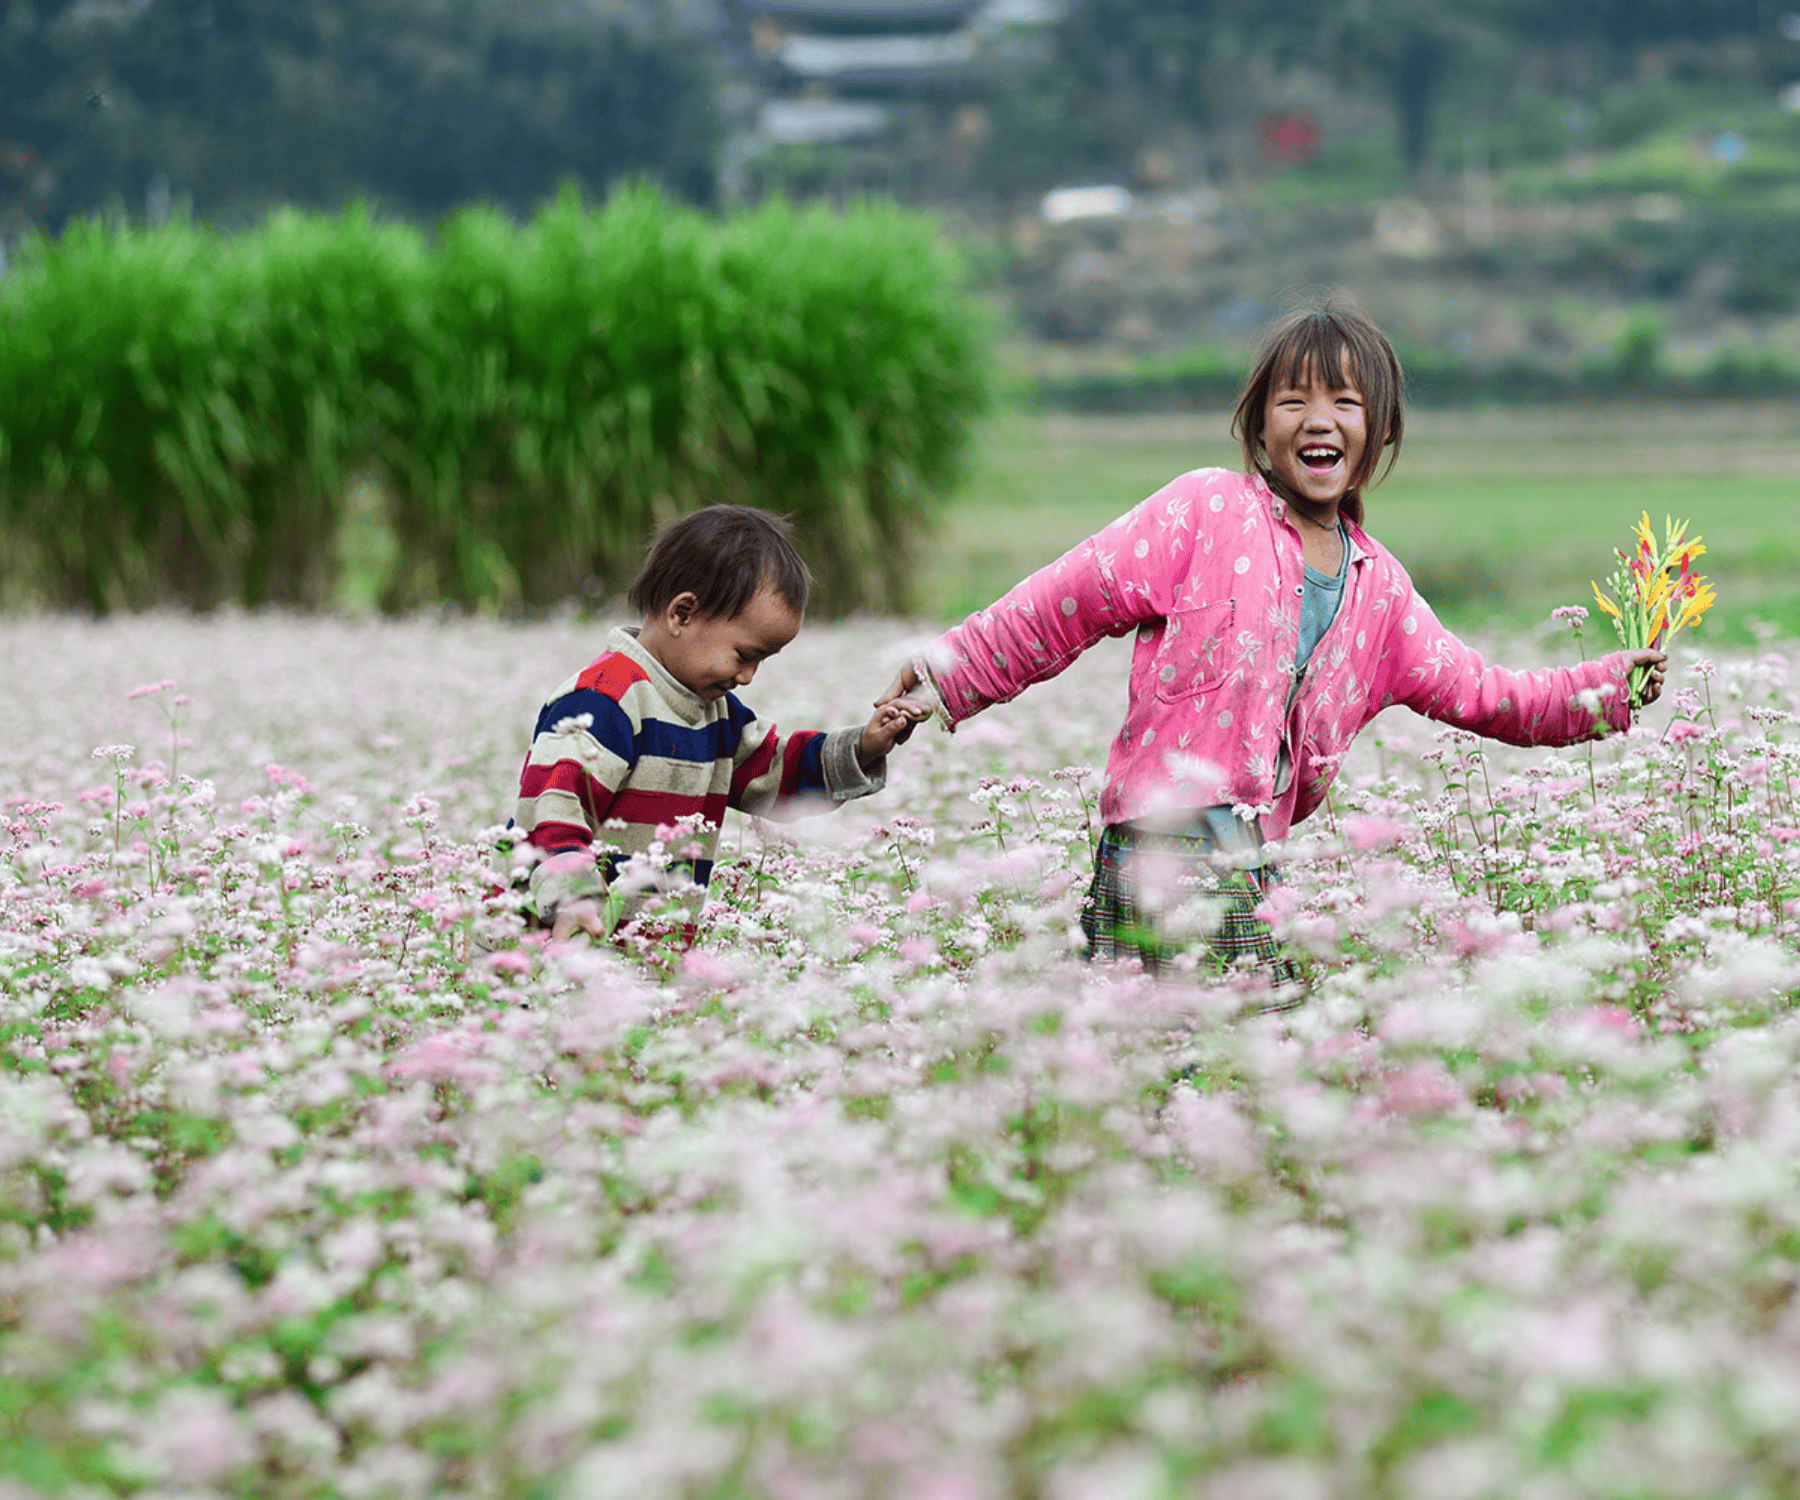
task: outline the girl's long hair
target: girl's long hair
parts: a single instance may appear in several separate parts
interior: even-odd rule
[[[1273,326],[1263,340],[1236,407],[1231,431],[1242,440],[1246,468],[1272,480],[1263,439],[1267,404],[1272,391],[1300,377],[1312,376],[1334,387],[1353,385],[1363,396],[1369,440],[1338,509],[1358,527],[1364,520],[1363,491],[1387,476],[1399,454],[1404,427],[1404,373],[1391,343],[1361,309],[1338,296],[1294,310]]]

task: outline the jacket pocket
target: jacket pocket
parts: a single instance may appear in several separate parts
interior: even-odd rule
[[[1156,696],[1163,702],[1179,702],[1214,688],[1225,678],[1227,650],[1234,619],[1234,601],[1229,599],[1169,614],[1153,666]]]

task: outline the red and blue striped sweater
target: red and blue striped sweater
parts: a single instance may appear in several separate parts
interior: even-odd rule
[[[697,846],[689,863],[695,885],[704,886],[710,878],[719,830],[728,807],[759,816],[793,817],[874,792],[885,786],[885,763],[865,773],[857,757],[862,727],[782,734],[729,693],[710,703],[681,685],[636,639],[636,629],[619,628],[610,633],[605,653],[558,688],[538,716],[512,821],[541,856],[531,872],[531,890],[539,916],[547,921],[564,900],[603,895],[620,865],[658,840],[658,831],[697,814],[703,825],[682,847]]]

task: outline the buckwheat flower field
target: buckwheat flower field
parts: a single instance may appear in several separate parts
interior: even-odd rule
[[[699,944],[686,954],[549,945],[508,908],[503,825],[541,696],[600,649],[600,623],[358,622],[240,616],[0,623],[0,1047],[0,1493],[61,1495],[1046,1500],[1779,1496],[1800,1492],[1800,1138],[1795,675],[1775,653],[1680,659],[1640,728],[1588,751],[1503,751],[1395,712],[1364,732],[1325,810],[1294,838],[1277,917],[1310,974],[1304,1005],[1260,1014],[1256,985],[1199,967],[1157,978],[1084,964],[1074,935],[1104,751],[1122,713],[1123,660],[1107,650],[954,735],[921,729],[880,797],[805,823],[728,829]],[[899,623],[809,627],[744,696],[789,727],[860,722],[920,632]],[[1516,663],[1567,659],[1566,640],[1508,645]]]

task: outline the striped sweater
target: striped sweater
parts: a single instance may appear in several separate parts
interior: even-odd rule
[[[729,692],[711,703],[684,687],[638,642],[636,628],[615,628],[602,655],[559,687],[540,712],[522,771],[513,824],[541,856],[531,871],[531,890],[539,916],[549,921],[558,905],[573,898],[602,896],[621,863],[658,840],[658,830],[698,814],[702,826],[677,851],[700,887],[710,879],[718,833],[727,808],[774,818],[801,815],[877,791],[885,785],[885,763],[866,773],[857,759],[862,726],[828,732],[806,731],[783,735]]]

